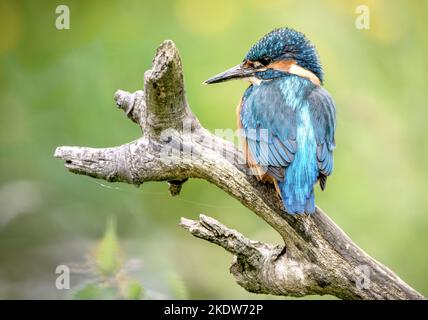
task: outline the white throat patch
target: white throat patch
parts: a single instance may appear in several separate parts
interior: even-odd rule
[[[247,80],[251,83],[255,85],[261,85],[259,84],[263,81],[262,80],[255,77],[249,77],[245,79]]]

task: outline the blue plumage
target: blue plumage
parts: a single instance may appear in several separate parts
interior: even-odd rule
[[[251,161],[250,165],[258,167],[257,173],[268,177],[274,182],[281,197],[286,211],[290,214],[315,212],[314,185],[319,179],[321,188],[325,188],[327,178],[333,171],[333,151],[335,147],[334,137],[336,126],[334,102],[327,91],[321,87],[323,73],[316,50],[303,34],[288,28],[282,28],[273,31],[264,37],[249,50],[242,64],[212,78],[205,83],[214,83],[236,78],[247,78],[253,83],[245,92],[239,110],[239,119],[245,136],[244,143]]]
[[[314,212],[315,208],[314,201],[313,185],[317,182],[320,174],[327,176],[331,174],[332,166],[332,151],[334,147],[334,122],[334,106],[327,92],[320,87],[316,86],[306,79],[293,75],[285,75],[267,82],[262,82],[258,85],[252,85],[245,91],[242,103],[240,118],[252,158],[260,165],[266,168],[266,172],[274,177],[278,183],[286,210],[290,213]]]

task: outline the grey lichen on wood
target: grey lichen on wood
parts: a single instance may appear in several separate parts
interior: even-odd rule
[[[314,294],[330,294],[343,299],[425,299],[422,295],[412,288],[386,267],[369,256],[352,241],[319,207],[313,215],[285,215],[281,203],[270,185],[258,182],[248,171],[241,152],[230,142],[223,140],[204,129],[189,108],[185,94],[181,60],[177,49],[172,41],[166,40],[158,49],[151,69],[145,73],[144,89],[134,93],[118,90],[114,98],[119,108],[123,110],[128,118],[139,125],[143,133],[141,138],[117,147],[99,149],[82,147],[57,147],[55,157],[65,160],[65,167],[72,172],[112,182],[122,182],[138,185],[148,181],[168,181],[171,195],[178,195],[183,184],[190,178],[206,179],[235,198],[265,221],[281,235],[284,243],[276,246],[247,239],[237,231],[228,228],[212,218],[201,215],[198,222],[182,218],[181,225],[195,236],[221,246],[235,256],[230,269],[238,284],[250,292],[299,297]],[[162,153],[167,145],[171,153],[168,161],[164,161]]]

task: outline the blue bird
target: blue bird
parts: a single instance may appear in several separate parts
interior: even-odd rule
[[[247,163],[259,180],[272,182],[280,196],[286,212],[290,214],[315,213],[314,186],[318,181],[322,190],[326,187],[327,178],[333,171],[333,151],[335,147],[335,134],[336,124],[335,105],[329,93],[322,87],[323,79],[323,70],[316,49],[302,33],[289,28],[278,28],[266,35],[250,48],[242,63],[205,81],[205,85],[235,79],[244,79],[250,81],[250,86],[246,90],[238,106],[238,125],[242,132],[243,148]]]

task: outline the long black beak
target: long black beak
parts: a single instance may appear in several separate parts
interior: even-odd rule
[[[253,68],[249,67],[244,68],[242,64],[241,64],[227,70],[227,71],[221,73],[203,82],[203,84],[209,84],[218,83],[230,80],[242,78],[251,77],[257,70]]]

